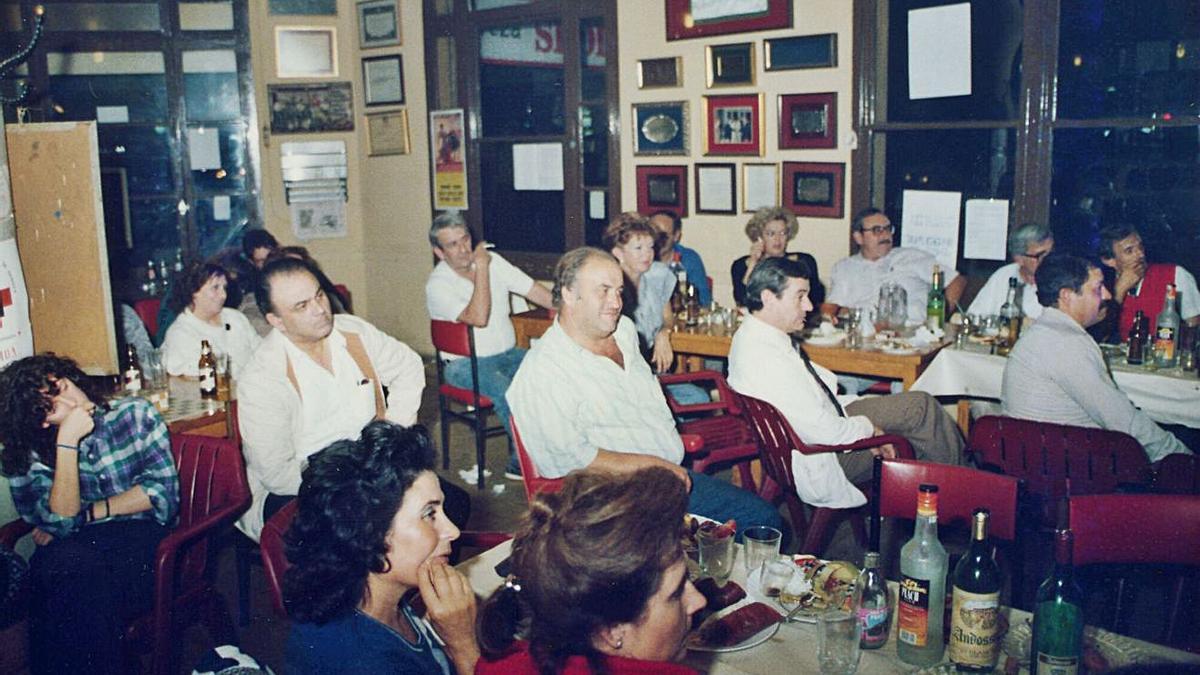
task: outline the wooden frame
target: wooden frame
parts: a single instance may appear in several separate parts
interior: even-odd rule
[[[718,87],[751,86],[755,84],[756,68],[754,42],[719,45],[710,45],[706,47],[706,87],[711,88]]]
[[[640,213],[647,214],[661,210],[671,211],[682,218],[688,216],[687,173],[687,166],[683,165],[636,166],[637,208]]]
[[[704,97],[704,154],[710,156],[736,156],[741,155],[762,156],[764,151],[764,131],[762,115],[764,98],[762,93],[741,95],[713,95]]]
[[[336,16],[337,12],[337,0],[269,0],[268,7],[270,15],[313,15]]]
[[[743,212],[753,212],[760,208],[777,206],[779,204],[780,184],[779,165],[775,163],[744,163],[742,167],[742,195],[741,208]]]
[[[778,103],[779,149],[837,148],[837,93],[828,93],[779,95]]]
[[[676,56],[651,59],[645,59],[637,61],[637,80],[639,89],[666,88],[681,87],[683,82],[683,68],[682,57]]]
[[[844,218],[845,176],[845,165],[841,163],[797,162],[784,162],[782,170],[782,187],[781,204],[789,208],[798,216],[833,218]]]
[[[410,136],[407,109],[365,115],[368,140],[368,156],[406,155],[410,153]]]
[[[793,0],[767,0],[767,8],[765,12],[756,12],[753,0],[733,0],[724,4],[731,8],[729,12],[721,16],[695,18],[691,10],[692,0],[665,0],[666,20],[666,35],[667,41],[775,29],[791,28],[792,24],[791,6]],[[738,11],[740,5],[745,5],[745,11]]]
[[[353,100],[351,84],[346,81],[320,84],[268,85],[268,101],[271,118],[271,133],[309,133],[333,131],[352,131],[354,127]]]
[[[668,102],[632,104],[634,155],[641,156],[654,156],[685,155],[689,154],[689,130],[690,120],[687,101],[673,101]]]
[[[405,104],[405,97],[402,54],[362,58],[363,91],[365,106]]]
[[[802,69],[828,68],[837,67],[837,33],[767,39],[763,41],[764,63],[764,70],[769,72]]]
[[[276,74],[278,78],[307,78],[338,77],[338,72],[336,27],[280,25],[275,27],[275,50]]]
[[[399,13],[398,0],[359,0],[356,9],[360,49],[368,49],[402,44],[402,32]]]
[[[732,163],[696,163],[694,169],[695,177],[696,213],[703,213],[733,215],[737,213],[736,165]],[[727,183],[714,191],[705,188],[706,182],[713,180]]]

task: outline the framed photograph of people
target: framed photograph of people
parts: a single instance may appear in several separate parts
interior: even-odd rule
[[[407,109],[370,114],[366,116],[368,136],[368,156],[402,155],[410,153],[410,141]]]
[[[837,66],[837,33],[797,36],[764,40],[764,71],[779,71],[799,69],[830,68]]]
[[[638,89],[681,87],[683,80],[681,56],[638,60]]]
[[[354,129],[353,98],[351,84],[347,82],[293,85],[267,85],[271,119],[271,132],[276,134],[289,133],[310,133],[334,131],[349,131]]]
[[[667,166],[636,166],[637,208],[640,213],[647,214],[661,210],[671,211],[681,217],[688,216],[687,167],[683,165],[671,165]]]
[[[665,0],[667,40],[676,40],[792,27],[792,0]]]
[[[836,132],[836,93],[824,93],[779,95],[779,149],[835,148],[837,143]]]
[[[705,141],[704,154],[712,156],[732,156],[741,155],[762,156],[764,147],[762,116],[763,94],[747,94],[743,95],[724,95],[704,96]]]
[[[752,212],[765,207],[773,207],[778,205],[780,192],[779,181],[779,166],[775,163],[747,163],[742,165],[742,212]]]
[[[689,124],[688,105],[687,101],[673,101],[669,102],[633,104],[634,140],[634,154],[647,156],[660,155],[688,155],[688,128]]]
[[[362,59],[365,105],[370,106],[402,104],[405,102],[402,58],[401,54],[366,58]]]
[[[331,27],[303,26],[288,26],[275,27],[275,43],[276,73],[278,78],[307,78],[334,77],[338,75],[337,61],[335,57],[337,50],[336,29]]]
[[[755,63],[753,42],[706,46],[706,84],[708,88],[732,86],[752,86],[755,82]]]
[[[732,163],[696,163],[695,171],[696,213],[704,213],[732,215],[737,213],[736,184],[736,165]]]
[[[360,0],[356,5],[359,31],[360,48],[367,49],[402,44],[401,29],[399,15],[398,0]]]
[[[795,162],[783,162],[782,204],[790,209],[798,216],[833,218],[842,218],[844,214],[844,187],[845,167],[842,163]]]

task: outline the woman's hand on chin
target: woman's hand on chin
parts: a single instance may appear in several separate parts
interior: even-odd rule
[[[445,643],[446,651],[454,662],[458,673],[472,673],[480,654],[475,635],[476,597],[466,577],[457,570],[439,560],[425,560],[418,569],[418,583],[419,591],[427,609],[427,616]]]

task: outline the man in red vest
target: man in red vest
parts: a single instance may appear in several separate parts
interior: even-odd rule
[[[1179,299],[1177,308],[1182,319],[1192,326],[1200,324],[1200,296],[1194,276],[1184,268],[1170,263],[1147,263],[1145,251],[1140,235],[1132,226],[1123,224],[1106,226],[1100,233],[1100,255],[1102,263],[1115,271],[1113,300],[1120,308],[1116,339],[1121,340],[1128,336],[1136,311],[1141,310],[1149,320],[1151,335],[1154,331],[1156,317],[1163,309],[1166,286],[1172,283],[1176,288]]]

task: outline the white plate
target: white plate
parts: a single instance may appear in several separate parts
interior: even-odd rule
[[[779,631],[780,623],[774,623],[739,643],[731,646],[719,647],[692,644],[690,635],[688,639],[687,646],[688,651],[720,653],[734,652],[749,649],[765,642],[775,635]],[[744,599],[714,614],[709,620],[722,617],[752,602],[748,599]]]
[[[830,335],[818,334],[814,334],[805,338],[803,343],[815,346],[834,346],[842,343],[845,338],[845,334],[843,330]]]

